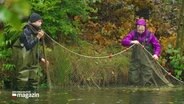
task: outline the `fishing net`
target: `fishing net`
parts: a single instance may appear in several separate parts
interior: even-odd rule
[[[169,73],[168,73],[166,69],[159,64],[158,61],[153,60],[150,53],[141,45],[133,45],[127,48],[120,46],[116,48],[112,48],[96,47],[94,48],[92,44],[86,43],[84,42],[82,46],[67,46],[67,48],[54,40],[48,35],[47,34],[47,38],[52,41],[52,46],[49,48],[47,48],[47,57],[50,62],[49,69],[49,73],[51,80],[52,85],[56,87],[57,86],[95,86],[99,88],[102,86],[112,86],[129,85],[129,70],[132,64],[131,58],[132,48],[137,47],[142,55],[141,59],[142,58],[144,57],[148,67],[152,70],[151,78],[153,85],[158,86],[172,86],[178,84],[183,84],[183,81],[178,79]]]

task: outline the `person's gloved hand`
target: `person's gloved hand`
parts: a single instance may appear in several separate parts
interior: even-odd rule
[[[159,59],[157,55],[155,53],[152,57],[154,58],[152,59],[158,60]]]
[[[131,44],[139,44],[141,43],[137,40],[133,40],[132,42],[131,40]]]

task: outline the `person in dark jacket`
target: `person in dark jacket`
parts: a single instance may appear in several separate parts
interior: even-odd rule
[[[14,58],[13,58],[15,65],[17,74],[16,75],[16,86],[15,84],[16,89],[23,90],[29,89],[33,89],[37,88],[41,75],[42,75],[40,65],[39,67],[39,62],[41,61],[45,63],[46,63],[46,61],[42,56],[40,53],[39,47],[39,43],[40,43],[42,38],[44,35],[44,33],[41,28],[42,23],[42,19],[40,15],[36,13],[32,13],[30,16],[28,24],[25,25],[23,29],[23,31],[20,37],[15,43],[13,46],[13,48]]]
[[[127,47],[132,45],[135,44],[134,48],[133,46],[131,65],[129,71],[129,83],[135,85],[150,85],[154,84],[153,81],[153,72],[152,67],[151,67],[149,62],[148,59],[146,59],[144,50],[143,49],[140,44],[141,44],[152,54],[152,58],[156,60],[158,60],[161,52],[161,46],[158,40],[154,35],[154,34],[150,32],[150,31],[146,29],[146,20],[144,19],[137,19],[136,24],[136,28],[137,29],[133,30],[124,37],[121,42],[122,45]],[[149,56],[148,54],[147,56]]]

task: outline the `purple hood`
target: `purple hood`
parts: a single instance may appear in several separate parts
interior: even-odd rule
[[[144,19],[137,19],[136,21],[136,25],[142,25],[146,26],[146,20]]]

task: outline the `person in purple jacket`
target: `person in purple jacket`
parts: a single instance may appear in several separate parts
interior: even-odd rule
[[[141,44],[152,54],[152,58],[156,60],[158,60],[161,52],[161,46],[158,40],[154,35],[153,33],[146,29],[146,20],[142,19],[137,19],[136,22],[136,29],[131,31],[130,33],[129,33],[122,39],[121,44],[126,47],[130,46],[134,44],[135,44],[132,51],[132,56],[131,65],[129,71],[129,83],[133,85],[152,85],[154,84],[153,71],[151,66],[150,65],[150,61],[148,61],[148,58],[151,59],[150,54],[149,56],[141,46],[140,44]]]

